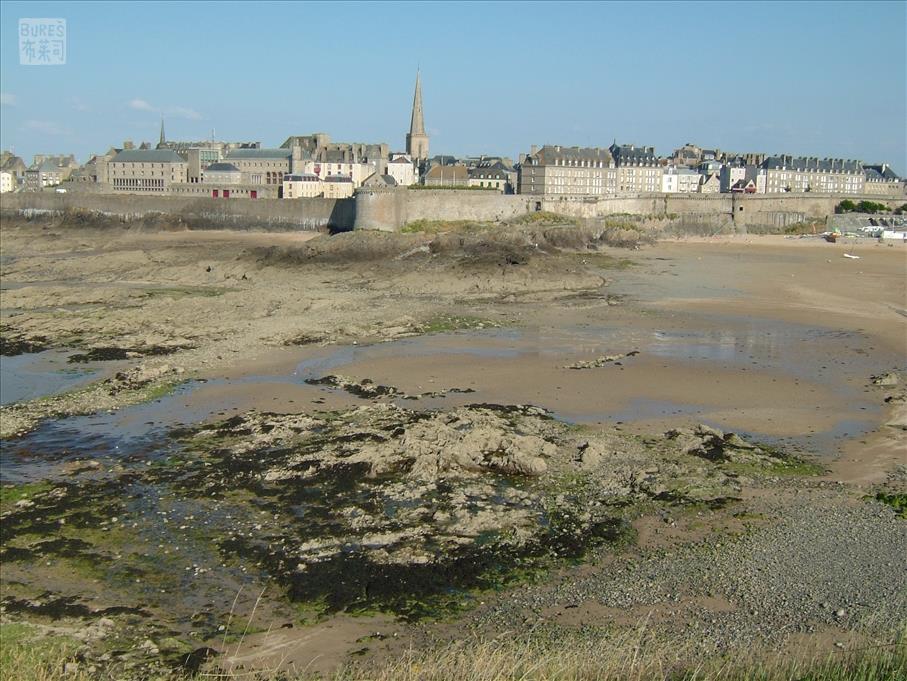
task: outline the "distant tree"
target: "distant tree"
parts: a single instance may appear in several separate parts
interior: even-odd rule
[[[900,215],[907,214],[907,202],[894,210],[894,214],[896,215]]]
[[[872,214],[889,211],[888,207],[884,204],[870,201],[860,201],[855,207],[855,212]]]
[[[849,212],[853,212],[856,208],[856,204],[849,199],[845,199],[838,204],[835,208],[835,213],[840,214]]]

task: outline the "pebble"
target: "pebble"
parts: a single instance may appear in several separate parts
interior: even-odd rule
[[[529,609],[560,608],[570,603],[592,602],[606,607],[643,612],[660,604],[686,602],[685,616],[675,620],[680,628],[673,634],[686,637],[692,645],[718,648],[747,646],[759,641],[781,641],[788,634],[846,622],[881,636],[890,635],[899,622],[907,621],[907,600],[899,558],[907,554],[907,536],[902,521],[892,513],[880,514],[872,504],[844,505],[841,500],[851,498],[845,488],[816,489],[801,492],[794,501],[765,501],[778,524],[758,529],[735,540],[724,540],[721,547],[706,542],[644,552],[640,559],[623,563],[623,569],[593,570],[584,576],[570,575],[559,584],[521,587],[471,616],[476,627],[515,627]],[[697,604],[698,598],[715,597],[728,601],[734,610],[709,611]],[[830,606],[834,601],[850,605],[848,609]]]

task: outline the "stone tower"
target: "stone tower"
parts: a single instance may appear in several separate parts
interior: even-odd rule
[[[406,137],[406,151],[414,160],[418,161],[427,160],[429,153],[429,138],[425,132],[424,124],[420,73],[417,71],[417,76],[413,104],[410,130]]]

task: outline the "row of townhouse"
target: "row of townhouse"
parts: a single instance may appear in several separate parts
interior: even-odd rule
[[[558,145],[545,145],[540,149],[533,147],[530,153],[521,160],[519,172],[518,189],[520,194],[579,196],[597,196],[627,193],[652,193],[665,191],[663,179],[666,169],[655,155],[653,147],[637,147],[633,145],[619,145],[615,143],[609,148],[566,147]],[[681,183],[679,175],[675,170],[670,187],[679,187]],[[690,184],[685,176],[682,181],[685,190]]]
[[[597,196],[650,193],[702,193],[731,192],[767,194],[789,192],[799,193],[810,192],[856,196],[864,194],[897,197],[907,195],[907,184],[887,165],[864,165],[861,161],[784,155],[768,157],[758,154],[742,154],[730,156],[717,150],[703,150],[690,144],[677,151],[671,159],[658,159],[652,147],[615,144],[606,149],[546,145],[539,149],[533,146],[530,153],[522,158],[519,168],[518,192],[522,194],[568,196]],[[678,162],[696,163],[693,167]]]

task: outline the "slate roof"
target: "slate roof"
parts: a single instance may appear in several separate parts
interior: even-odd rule
[[[392,176],[386,175],[380,175],[377,173],[372,173],[363,183],[363,185],[370,186],[396,186],[397,184],[396,180]]]
[[[140,162],[163,163],[181,163],[185,162],[183,158],[173,150],[167,149],[160,149],[138,150],[122,150],[110,160],[113,162]]]
[[[545,145],[534,154],[530,154],[527,158],[526,165],[553,165],[556,160],[601,162],[609,167],[613,159],[611,152],[607,149],[599,148],[565,147],[558,145]]]
[[[306,174],[288,174],[283,176],[284,181],[292,181],[313,182],[317,182],[321,179],[316,175],[309,173]]]
[[[289,159],[292,153],[286,149],[265,149],[257,148],[255,149],[233,149],[226,154],[226,160],[269,159],[267,160],[280,159]]]
[[[508,178],[507,172],[504,169],[500,164],[496,164],[496,166],[486,167],[478,167],[469,169],[469,179],[488,179],[507,180]]]
[[[880,177],[872,181],[896,181],[902,179],[886,164],[882,164],[880,165],[865,165],[864,170],[868,179],[870,178],[869,171],[873,172]]]
[[[789,155],[768,157],[763,164],[763,168],[774,170],[784,169],[799,171],[850,173],[860,173],[864,170],[860,161],[839,159],[819,159],[815,157],[793,157]]]
[[[611,153],[618,165],[653,165],[657,164],[657,158],[654,152],[654,147],[640,147],[633,145],[624,144],[622,145],[614,144],[608,149]]]
[[[230,163],[224,162],[218,162],[209,165],[206,169],[206,172],[240,172],[240,170],[234,165]]]
[[[326,182],[335,182],[352,183],[352,178],[348,176],[334,175],[330,175],[323,179]]]

